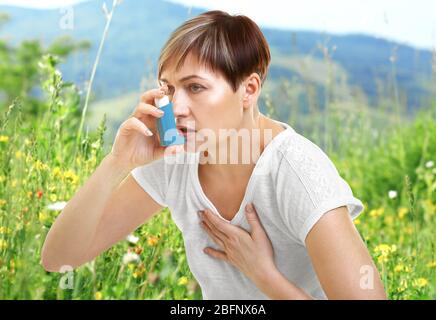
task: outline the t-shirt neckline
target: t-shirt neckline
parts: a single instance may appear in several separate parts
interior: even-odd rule
[[[195,160],[191,168],[191,173],[194,183],[195,191],[199,193],[202,198],[206,201],[209,206],[217,216],[229,223],[236,225],[242,218],[244,216],[245,206],[248,202],[246,202],[250,199],[257,175],[257,170],[261,165],[262,159],[264,159],[268,153],[272,151],[274,145],[278,145],[287,135],[288,133],[292,133],[296,131],[290,126],[286,123],[277,120],[271,119],[281,125],[286,129],[277,134],[265,147],[263,151],[260,155],[257,161],[247,184],[244,196],[241,203],[239,208],[234,217],[230,220],[228,220],[221,215],[215,206],[212,202],[206,195],[200,183],[199,178],[198,172],[199,166],[200,152],[195,152]]]

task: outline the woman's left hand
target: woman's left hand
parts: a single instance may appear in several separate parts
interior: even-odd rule
[[[202,220],[200,223],[203,228],[214,241],[218,245],[225,251],[220,251],[209,247],[205,248],[204,252],[215,258],[223,260],[235,266],[255,283],[264,281],[265,277],[272,272],[276,270],[272,245],[258,217],[256,210],[252,204],[248,204],[245,208],[246,218],[252,229],[251,234],[245,230],[226,221],[207,210],[197,212]]]

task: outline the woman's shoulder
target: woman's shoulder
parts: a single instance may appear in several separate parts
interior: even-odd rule
[[[276,180],[276,186],[287,189],[291,188],[295,192],[299,191],[313,194],[320,198],[331,197],[342,188],[345,182],[340,175],[335,165],[323,149],[310,139],[295,131],[289,133],[274,150],[272,159],[274,163],[271,167],[273,176]]]
[[[337,173],[337,169],[333,162],[323,149],[313,141],[296,131],[294,131],[289,134],[278,147],[277,151],[282,162],[289,165],[299,173],[312,173],[318,171],[333,171],[333,173]]]

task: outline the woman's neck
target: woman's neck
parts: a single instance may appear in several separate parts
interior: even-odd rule
[[[245,125],[238,133],[236,137],[228,138],[221,143],[219,143],[214,152],[210,152],[210,149],[206,151],[200,152],[200,162],[199,169],[203,175],[216,177],[229,180],[238,179],[247,179],[251,174],[259,157],[263,152],[267,144],[280,132],[284,130],[282,126],[276,123],[259,112],[258,116]],[[231,142],[232,138],[234,143],[233,148]],[[245,138],[249,135],[249,141]],[[247,134],[238,134],[242,132]]]

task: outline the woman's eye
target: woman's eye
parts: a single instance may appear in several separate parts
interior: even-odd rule
[[[175,90],[174,91],[174,87],[169,85],[167,86],[168,90],[168,92],[167,90],[168,95],[173,95]]]
[[[192,93],[198,93],[204,89],[204,87],[200,85],[196,84],[192,84],[190,85],[189,86],[189,87]]]

